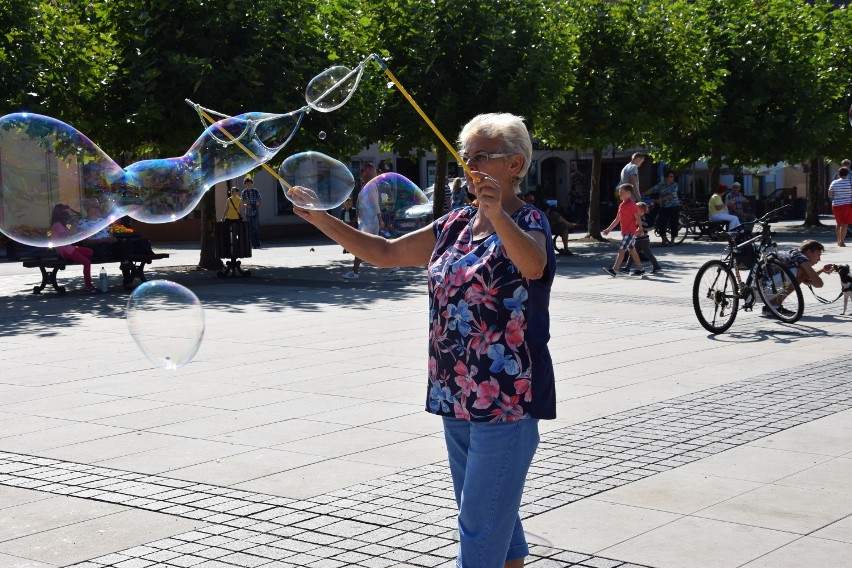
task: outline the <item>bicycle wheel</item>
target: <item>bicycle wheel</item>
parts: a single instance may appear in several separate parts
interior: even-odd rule
[[[680,213],[678,219],[679,228],[672,242],[676,244],[681,244],[685,240],[687,236],[690,231],[690,220],[688,216],[684,213]]]
[[[723,261],[713,260],[703,265],[696,275],[693,288],[693,307],[699,321],[704,328],[713,333],[723,333],[732,325],[736,317],[739,301],[737,282],[733,272]]]
[[[772,258],[760,263],[757,268],[755,283],[758,293],[765,305],[764,313],[768,312],[783,322],[788,323],[794,323],[800,319],[803,314],[804,306],[803,295],[800,286],[796,283],[795,278],[788,268],[777,259]]]

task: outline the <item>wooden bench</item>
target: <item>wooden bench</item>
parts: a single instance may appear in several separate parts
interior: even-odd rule
[[[56,277],[59,270],[63,270],[68,266],[75,266],[80,264],[60,257],[51,250],[37,253],[28,252],[25,256],[19,258],[25,268],[39,268],[42,275],[42,283],[33,287],[33,294],[39,294],[48,284],[57,292],[63,295],[66,291],[65,287],[58,284]],[[125,289],[130,289],[136,277],[143,283],[147,280],[144,273],[144,267],[152,261],[170,257],[168,253],[133,253],[124,258],[119,258],[112,256],[92,256],[91,261],[94,275],[96,279],[95,266],[107,264],[119,263],[123,277],[123,285]]]

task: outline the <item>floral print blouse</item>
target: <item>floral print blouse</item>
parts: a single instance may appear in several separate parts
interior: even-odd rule
[[[478,209],[470,207],[454,210],[434,222],[433,227],[437,242],[428,266],[430,305],[429,383],[426,410],[435,414],[482,422],[512,421],[527,418],[554,419],[556,405],[553,366],[547,346],[549,338],[549,298],[556,262],[548,223],[543,213],[532,205],[524,205],[511,216],[523,231],[543,231],[547,244],[547,265],[544,276],[534,281],[525,279],[508,257],[498,236],[494,233],[482,240],[474,241],[472,227]]]

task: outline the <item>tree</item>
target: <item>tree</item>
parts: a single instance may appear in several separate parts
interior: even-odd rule
[[[390,3],[374,0],[365,7],[367,47],[384,58],[393,73],[451,144],[464,123],[477,114],[485,112],[510,112],[525,116],[532,131],[535,127],[537,118],[571,82],[568,30],[554,4],[545,0],[475,0],[459,11],[457,2],[442,0],[427,3],[417,0],[397,0]],[[393,89],[386,89],[377,98],[371,121],[363,131],[368,139],[379,140],[400,153],[406,154],[434,146],[437,157],[434,202],[437,215],[443,202],[448,151],[400,93]]]
[[[665,142],[672,131],[693,132],[696,124],[701,122],[715,91],[715,72],[704,76],[695,72],[708,64],[703,49],[703,24],[700,15],[693,12],[686,0],[627,0],[619,3],[606,0],[565,0],[562,4],[576,28],[578,47],[577,56],[572,63],[577,71],[575,83],[538,130],[548,145],[592,149],[592,166],[589,201],[589,235],[602,241],[600,222],[600,178],[603,149],[607,147],[627,147],[651,143],[661,155],[670,153]]]
[[[0,29],[6,30],[0,37],[0,115],[24,110],[52,116],[67,122],[88,136],[96,139],[103,131],[104,104],[118,71],[118,47],[110,23],[103,18],[106,1],[94,0],[85,4],[69,0],[40,0],[36,2],[21,0],[10,0],[0,5]]]
[[[703,123],[696,132],[673,137],[672,152],[688,162],[705,156],[711,168],[711,187],[718,185],[718,168],[724,164],[736,168],[781,162],[796,163],[816,158],[827,139],[833,139],[840,121],[837,103],[840,93],[838,79],[847,84],[846,78],[833,72],[839,39],[848,38],[848,32],[828,26],[833,9],[829,2],[800,3],[794,0],[735,0],[723,3],[712,0],[696,0],[695,9],[706,14],[709,21],[708,49],[716,66],[724,75],[712,119]],[[816,208],[808,211],[808,223],[818,223]]]

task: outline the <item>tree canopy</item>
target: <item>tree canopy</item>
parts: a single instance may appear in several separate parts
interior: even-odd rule
[[[354,66],[371,53],[378,53],[451,143],[462,125],[477,113],[500,110],[525,115],[533,135],[549,145],[600,152],[607,147],[646,146],[659,159],[678,164],[705,157],[713,164],[747,165],[807,161],[823,155],[835,160],[852,154],[846,111],[852,95],[848,80],[852,58],[852,23],[849,11],[825,0],[808,3],[786,0],[473,0],[462,9],[452,0],[199,0],[6,0],[0,7],[0,114],[25,110],[61,118],[88,135],[121,163],[145,157],[181,155],[202,130],[186,98],[230,115],[248,111],[287,112],[304,106],[304,89],[312,77],[331,65]],[[316,149],[331,155],[347,155],[375,141],[403,155],[436,148],[440,176],[447,157],[440,143],[396,89],[370,63],[357,92],[345,108],[328,114],[310,112],[288,150]],[[593,191],[599,191],[597,173],[593,168]],[[330,134],[320,141],[318,131]]]

